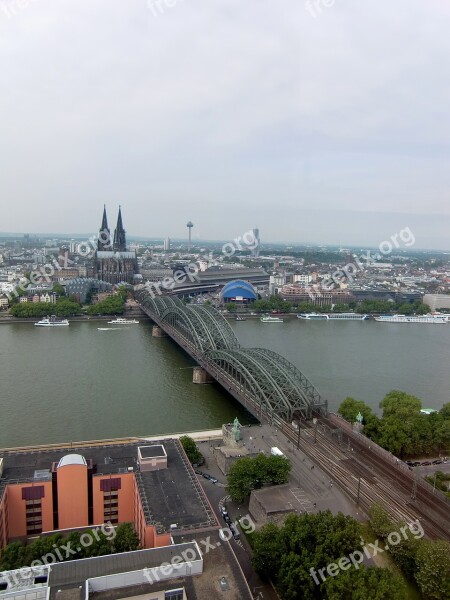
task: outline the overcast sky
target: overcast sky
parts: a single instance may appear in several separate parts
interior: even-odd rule
[[[414,231],[417,247],[450,249],[450,1],[442,0],[312,0],[311,5],[301,0],[63,0],[0,0],[0,231],[49,232],[93,232],[99,228],[104,202],[112,225],[121,203],[125,227],[130,235],[185,237],[187,220],[194,221],[193,237],[229,240],[258,225],[263,240],[376,245],[407,226]]]

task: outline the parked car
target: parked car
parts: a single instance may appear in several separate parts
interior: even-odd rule
[[[411,461],[406,461],[406,464],[411,467],[416,466],[416,463],[415,463]]]
[[[442,464],[442,460],[441,459],[437,459],[431,462],[433,463],[431,464],[435,465]]]
[[[430,461],[425,461],[420,464],[423,466],[428,466],[432,464]]]
[[[213,484],[218,483],[218,479],[214,477],[213,476],[206,473],[202,473],[202,475],[205,479],[210,480]]]
[[[202,471],[195,469],[195,473],[202,476],[203,475],[204,475]]]
[[[240,539],[240,536],[236,528],[233,524],[230,524],[229,527],[234,539],[236,540],[236,541]]]

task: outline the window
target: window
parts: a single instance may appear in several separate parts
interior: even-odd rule
[[[165,592],[165,599],[176,600],[183,600],[184,594],[184,589],[175,589],[177,590],[173,590]]]

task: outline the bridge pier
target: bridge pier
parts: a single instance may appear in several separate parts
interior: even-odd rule
[[[211,383],[215,380],[213,378],[206,370],[199,366],[197,366],[193,368],[193,383],[196,384],[206,384]]]
[[[159,338],[166,337],[166,334],[162,328],[161,328],[157,325],[153,325],[152,332],[152,336],[155,337]]]

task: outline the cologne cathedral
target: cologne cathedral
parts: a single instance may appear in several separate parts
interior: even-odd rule
[[[116,284],[124,282],[133,283],[134,276],[138,271],[136,252],[127,251],[126,244],[126,236],[122,221],[121,208],[119,207],[117,223],[113,238],[111,236],[107,220],[106,207],[104,207],[102,222],[98,237],[97,248],[95,259],[95,272],[96,278],[112,284]]]

